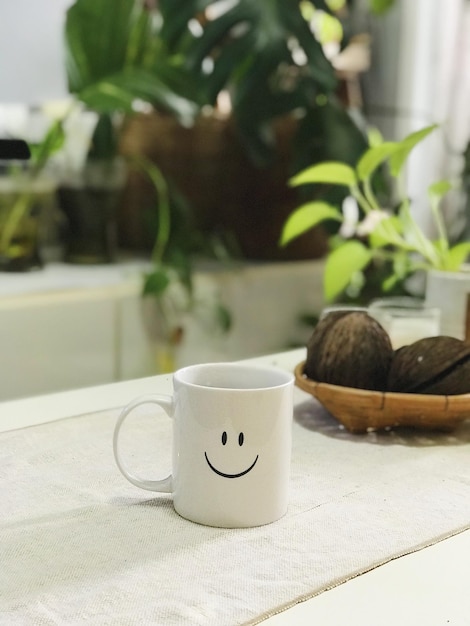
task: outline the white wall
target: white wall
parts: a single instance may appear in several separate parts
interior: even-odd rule
[[[400,38],[401,20],[400,6],[396,5],[383,16],[376,18],[369,16],[369,19],[362,17],[360,26],[370,29],[372,37],[371,42],[371,68],[364,77],[364,95],[367,105],[367,118],[370,124],[380,129],[385,138],[389,140],[398,139],[397,132],[397,120],[406,113],[399,110],[396,99],[398,86],[400,65],[398,61],[397,42]]]
[[[401,139],[411,132],[433,123],[439,123],[440,129],[414,150],[411,156],[408,169],[408,192],[413,201],[413,209],[418,220],[426,230],[433,230],[426,193],[429,184],[441,178],[459,176],[462,166],[462,153],[470,137],[470,2],[466,0],[400,0],[388,15],[372,21],[373,47],[371,71],[365,82],[366,99],[371,107],[370,121],[378,126],[388,139]],[[455,222],[454,214],[458,208],[458,196],[450,196],[446,207],[449,223]]]
[[[72,0],[0,0],[0,58],[1,62],[0,81],[0,103],[22,103],[35,104],[64,97],[67,93],[65,80],[62,37],[66,9],[72,4]]]

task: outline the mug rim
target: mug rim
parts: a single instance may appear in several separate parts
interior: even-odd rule
[[[289,386],[295,382],[294,374],[286,370],[272,366],[253,365],[248,363],[234,362],[210,362],[189,365],[175,371],[173,375],[173,379],[186,386],[201,389],[207,389],[212,391],[237,392],[249,392],[265,390],[278,389]],[[186,376],[192,372],[208,370],[215,368],[218,370],[244,370],[249,372],[271,374],[278,378],[270,384],[256,386],[228,386],[203,384],[189,380]]]

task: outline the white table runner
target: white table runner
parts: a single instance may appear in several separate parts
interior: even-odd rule
[[[290,505],[288,514],[280,521],[264,527],[242,530],[227,530],[204,527],[179,518],[167,496],[148,493],[133,487],[120,475],[113,461],[111,439],[118,411],[88,415],[0,434],[0,624],[11,626],[96,624],[100,626],[153,624],[224,625],[251,624],[392,559],[421,548],[470,527],[470,425],[468,421],[451,434],[404,431],[362,436],[348,434],[308,396],[297,390]],[[171,422],[162,414],[156,417],[144,409],[127,428],[129,462],[143,474],[163,475],[170,458]]]

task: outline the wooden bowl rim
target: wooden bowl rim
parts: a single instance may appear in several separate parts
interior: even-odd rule
[[[382,398],[382,403],[385,403],[385,397],[392,398],[398,401],[408,401],[413,398],[413,402],[426,401],[427,404],[435,399],[440,405],[443,398],[450,399],[468,400],[470,409],[470,393],[449,395],[425,394],[386,392],[355,388],[319,382],[309,378],[304,374],[304,370],[306,361],[304,360],[297,364],[294,371],[297,386],[305,391],[309,393],[314,393],[315,389],[319,388],[333,391],[340,394],[351,396],[356,396],[362,399],[366,398],[375,399]]]

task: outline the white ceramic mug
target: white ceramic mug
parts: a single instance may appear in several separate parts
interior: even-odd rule
[[[173,396],[160,395],[139,397],[124,408],[115,427],[114,438],[114,455],[120,471],[131,483],[146,490],[172,493],[174,508],[182,517],[205,525],[231,528],[257,526],[273,522],[282,517],[287,511],[291,451],[293,403],[293,375],[279,369],[232,363],[214,363],[189,366],[179,370],[173,376]],[[156,403],[173,419],[173,474],[161,480],[145,480],[133,475],[126,469],[119,451],[119,435],[122,424],[135,407],[147,403]]]

